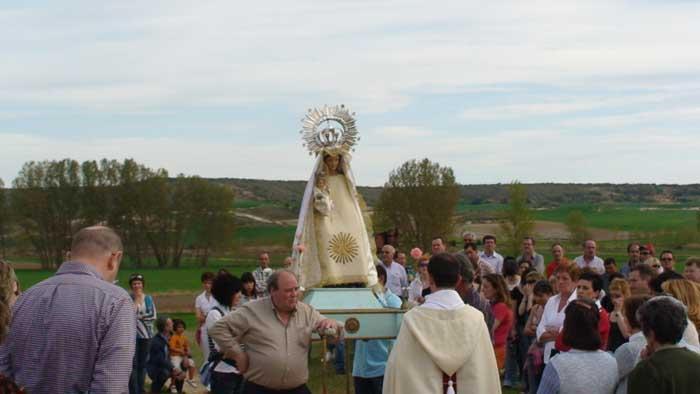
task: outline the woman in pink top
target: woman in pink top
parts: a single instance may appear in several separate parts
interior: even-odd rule
[[[484,297],[490,301],[492,313],[494,319],[493,328],[493,345],[499,370],[503,370],[505,366],[506,345],[508,335],[512,327],[514,320],[509,293],[504,278],[498,274],[488,274],[483,277],[482,290]]]

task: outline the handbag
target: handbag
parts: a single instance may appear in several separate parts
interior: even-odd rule
[[[200,376],[200,380],[203,386],[209,386],[211,383],[211,376],[213,369],[215,366],[217,362],[207,361],[201,367],[199,371]]]

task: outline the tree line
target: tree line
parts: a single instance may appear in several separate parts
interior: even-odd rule
[[[42,268],[55,269],[65,258],[70,247],[72,234],[78,229],[89,225],[104,224],[118,229],[123,239],[125,259],[135,266],[141,268],[150,257],[156,260],[158,267],[180,267],[187,247],[201,265],[205,266],[212,251],[230,247],[234,230],[233,191],[228,187],[194,176],[179,175],[171,179],[165,169],[152,169],[131,159],[122,162],[106,159],[80,162],[70,159],[55,161],[26,162],[12,184],[12,189],[6,189],[0,179],[0,252],[4,256],[11,240],[15,245],[29,243],[40,260]]]

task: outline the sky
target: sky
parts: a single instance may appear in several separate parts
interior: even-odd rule
[[[359,185],[381,185],[405,160],[426,158],[452,168],[460,184],[523,182],[697,183],[700,166],[700,21],[700,1],[444,1],[235,1],[124,1],[0,2],[0,177],[9,185],[25,162],[69,158],[79,160],[132,158],[152,168],[166,168],[171,175],[307,180],[314,165],[300,138],[301,119],[309,108],[345,103],[355,113],[361,138],[351,161]]]

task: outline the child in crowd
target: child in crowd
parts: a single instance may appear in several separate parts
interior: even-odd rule
[[[255,290],[255,278],[251,272],[245,272],[241,275],[242,287],[242,292],[241,305],[256,299],[258,298],[257,294]]]
[[[173,319],[173,326],[174,332],[168,341],[168,345],[170,353],[170,358],[172,363],[175,367],[188,372],[188,376],[187,383],[193,387],[197,387],[194,381],[194,377],[196,369],[194,361],[191,357],[188,339],[186,337],[184,333],[186,328],[186,325],[184,321],[180,319]]]

